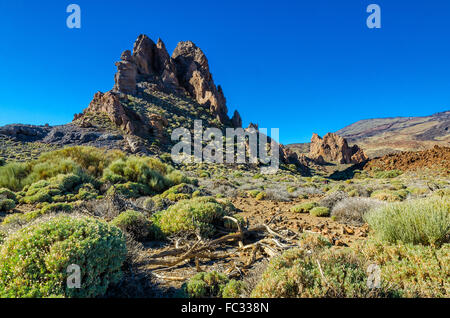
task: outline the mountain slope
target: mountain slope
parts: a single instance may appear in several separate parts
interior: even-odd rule
[[[227,103],[222,87],[214,82],[207,59],[203,51],[190,41],[179,42],[172,55],[169,55],[162,40],[158,40],[156,44],[147,35],[140,35],[134,44],[132,52],[128,50],[124,51],[116,64],[117,68],[114,87],[108,92],[97,92],[88,107],[81,113],[75,114],[72,122],[65,125],[52,127],[15,124],[0,127],[0,159],[24,161],[38,156],[42,152],[67,146],[76,145],[92,146],[110,149],[120,149],[130,153],[151,155],[169,152],[174,143],[170,137],[174,129],[183,127],[193,132],[195,120],[201,120],[204,128],[217,128],[224,132],[226,128],[242,128],[242,118],[237,110],[229,118]],[[294,153],[280,145],[280,162],[296,165],[301,168],[302,164]]]
[[[371,157],[379,156],[393,152],[404,151],[411,151],[429,149],[435,145],[450,146],[450,111],[447,111],[423,117],[404,117],[386,118],[362,120],[343,128],[335,133],[345,138],[352,144],[356,143],[363,148],[366,153]]]

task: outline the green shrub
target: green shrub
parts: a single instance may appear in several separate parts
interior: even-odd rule
[[[116,283],[121,277],[121,267],[126,255],[126,249],[125,240],[121,231],[117,228],[93,218],[75,218],[67,216],[60,216],[45,222],[28,226],[9,236],[0,248],[0,297],[94,297],[103,295],[110,284]],[[81,289],[72,289],[65,285],[68,278],[67,269],[72,263],[81,267]]]
[[[130,234],[138,240],[143,240],[149,236],[152,224],[144,215],[143,213],[130,210],[126,210],[128,211],[123,212],[111,221],[111,224]]]
[[[63,149],[42,154],[38,159],[30,161],[26,163],[10,163],[0,168],[0,187],[5,187],[15,191],[20,191],[26,186],[37,182],[41,180],[47,180],[60,175],[74,174],[79,176],[86,175],[95,178],[101,176],[105,167],[109,165],[112,161],[125,156],[122,152],[115,150],[107,151],[92,147],[69,147]]]
[[[63,212],[71,212],[73,209],[73,205],[66,203],[50,203],[52,204],[45,203],[43,207],[40,209],[28,212],[24,214],[19,213],[7,216],[3,220],[2,224],[25,224],[40,217],[40,216],[45,215],[50,213]]]
[[[29,170],[26,164],[22,163],[17,163],[13,162],[0,167],[0,187],[4,187],[14,191],[19,191],[25,186],[24,181],[28,174]]]
[[[255,197],[261,192],[258,190],[250,190],[252,191],[248,191],[248,195],[253,198],[257,198]]]
[[[450,244],[444,244],[438,249],[432,246],[405,244],[389,245],[384,242],[371,239],[367,241],[362,241],[359,253],[364,255],[368,263],[377,264],[381,270],[381,280],[390,284],[399,291],[399,296],[404,297],[436,298],[440,297],[447,298],[450,296],[450,286],[448,278],[450,275]]]
[[[171,201],[176,202],[182,200],[190,199],[192,197],[193,189],[191,186],[185,183],[182,183],[172,187],[161,194],[161,198],[165,198]]]
[[[169,206],[173,204],[173,202],[168,199],[160,197],[162,196],[160,195],[156,195],[154,196],[149,198],[144,201],[143,205],[145,209],[150,211],[152,212],[156,212],[167,209]]]
[[[292,193],[296,191],[297,189],[297,187],[293,186],[289,186],[288,188],[287,186],[287,191],[288,193]]]
[[[383,190],[377,190],[373,192],[372,191],[371,198],[372,198],[384,201],[391,202],[395,202],[402,201],[407,197],[408,193],[406,190],[393,191],[385,189]]]
[[[225,275],[214,271],[206,273],[205,272],[199,273],[192,277],[183,287],[189,298],[202,298],[221,297],[225,287],[229,281],[228,277]]]
[[[4,158],[0,158],[0,167],[5,165],[6,163],[5,159]]]
[[[316,207],[310,210],[310,215],[317,217],[326,217],[330,216],[330,209],[326,207]]]
[[[318,251],[332,246],[332,244],[329,239],[319,234],[313,233],[302,233],[299,244],[302,249],[304,249],[312,251]]]
[[[237,281],[233,279],[228,282],[223,289],[222,293],[222,297],[225,298],[239,298],[242,294],[245,287],[244,283],[240,281]]]
[[[262,200],[264,200],[267,196],[267,194],[263,191],[259,192],[256,196],[255,199],[259,201]]]
[[[112,161],[125,156],[123,152],[116,150],[107,151],[94,147],[76,146],[74,147],[69,147],[43,154],[36,162],[39,163],[52,163],[69,159],[82,169],[86,173],[94,177],[102,177],[103,171]]]
[[[211,237],[215,232],[215,225],[223,225],[223,217],[226,213],[224,204],[221,204],[212,197],[199,197],[188,200],[183,200],[171,206],[166,210],[156,213],[153,217],[155,225],[159,227],[164,234],[167,235],[183,232],[191,232],[198,229],[203,237]]]
[[[420,244],[429,245],[427,244],[438,245],[449,241],[450,235],[450,198],[446,197],[442,198],[436,197],[429,197],[431,198],[411,200],[399,203],[392,203],[374,210],[369,213],[365,216],[366,221],[373,230],[376,236],[385,241],[392,243],[396,243],[401,240],[404,243]]]
[[[8,212],[12,210],[16,207],[16,204],[14,200],[8,199],[1,199],[0,197],[0,212]]]
[[[394,178],[402,174],[403,172],[399,170],[391,170],[387,171],[375,171],[373,175],[376,178]]]
[[[30,185],[21,201],[28,204],[33,203],[44,202],[63,201],[65,200],[70,201],[66,195],[68,194],[77,194],[83,183],[90,180],[88,176],[82,176],[70,173],[63,175],[61,174],[47,180],[41,180]],[[71,199],[76,199],[75,195]]]
[[[252,292],[251,296],[258,298],[287,298],[322,297],[327,298],[334,297],[338,298],[351,297],[371,297],[385,295],[385,289],[375,290],[367,288],[367,275],[363,260],[350,250],[346,249],[336,251],[326,248],[315,253],[311,253],[307,250],[303,249],[292,249],[287,251],[280,256],[272,258],[260,281]]]
[[[181,172],[175,170],[171,167],[154,158],[130,156],[130,157],[118,159],[110,164],[104,171],[103,180],[115,184],[115,190],[128,197],[137,197],[143,195],[147,195],[159,193],[179,183],[189,183],[193,181],[184,176]],[[128,184],[125,187],[121,184]]]
[[[8,199],[13,200],[13,201],[17,202],[17,198],[15,193],[6,188],[0,188],[0,200],[1,198]]]
[[[310,212],[313,208],[317,207],[319,205],[315,202],[304,202],[304,203],[294,206],[291,210],[292,212],[299,213],[306,213]]]
[[[108,189],[107,194],[111,196],[117,194],[121,195],[127,198],[136,198],[147,195],[154,194],[148,186],[140,183],[132,182],[125,182],[127,183],[113,185]]]
[[[79,188],[78,193],[75,197],[77,200],[81,200],[85,201],[95,199],[99,196],[99,191],[96,190],[94,186],[90,183],[85,183]]]

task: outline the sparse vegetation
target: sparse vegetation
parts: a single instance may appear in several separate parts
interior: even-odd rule
[[[253,291],[251,296],[258,298],[283,298],[326,297],[367,297],[384,296],[389,295],[385,287],[379,290],[369,289],[366,284],[367,280],[366,272],[362,260],[350,250],[334,251],[327,248],[312,254],[303,249],[293,249],[286,251],[283,255],[272,259],[260,282]]]
[[[444,243],[448,243],[450,238],[450,200],[448,197],[440,198],[432,197],[432,198],[412,200],[399,203],[393,203],[379,208],[372,211],[364,217],[377,236],[381,239],[387,242],[392,243],[402,242],[407,244],[440,245]]]
[[[364,224],[364,215],[374,208],[378,207],[384,203],[377,200],[366,198],[358,198],[351,198],[345,199],[337,203],[332,210],[331,215],[337,222],[359,226]]]
[[[299,205],[297,205],[292,208],[292,212],[299,213],[308,213],[314,208],[318,206],[319,205],[315,202],[306,202]]]
[[[318,217],[325,217],[330,216],[330,209],[326,207],[315,207],[310,210],[310,214],[313,216]]]

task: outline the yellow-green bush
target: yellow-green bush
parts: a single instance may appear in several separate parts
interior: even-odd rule
[[[395,202],[402,201],[407,198],[408,193],[406,190],[402,190],[394,191],[385,189],[383,190],[377,190],[372,192],[371,197],[372,198],[384,201],[391,202]]]
[[[238,281],[233,279],[228,282],[223,289],[222,294],[222,298],[239,298],[242,294],[245,287],[245,285],[242,281]]]
[[[326,207],[316,207],[310,210],[310,215],[317,217],[326,217],[330,216],[330,209]]]
[[[264,200],[267,196],[267,194],[263,191],[259,192],[256,196],[255,199],[261,201],[259,200]]]
[[[376,236],[385,241],[392,243],[396,243],[401,240],[404,243],[420,244],[429,245],[427,244],[438,245],[449,241],[450,237],[450,197],[431,197],[424,199],[419,199],[385,205],[370,212],[364,217]]]
[[[171,201],[176,202],[182,200],[189,199],[192,197],[193,189],[192,187],[185,183],[182,183],[172,187],[161,194],[161,198],[165,198]]]
[[[189,298],[211,298],[216,297],[231,298],[238,298],[242,293],[244,286],[242,282],[234,280],[229,280],[227,276],[215,271],[206,273],[204,272],[196,274],[187,283],[183,285],[183,289]]]
[[[432,246],[405,244],[401,243],[394,245],[385,244],[386,242],[371,239],[361,243],[360,252],[366,259],[368,263],[377,264],[381,270],[381,280],[391,285],[399,291],[399,296],[404,297],[422,297],[429,298],[443,297],[447,298],[450,297],[450,244],[444,244],[438,249]]]
[[[10,215],[4,218],[2,224],[6,225],[7,224],[25,224],[40,217],[40,216],[45,215],[50,213],[63,212],[70,212],[74,209],[72,205],[67,203],[44,203],[43,207],[39,209],[22,214],[23,213],[18,213]]]
[[[199,197],[188,200],[182,200],[171,206],[166,210],[159,212],[153,215],[154,224],[160,228],[165,235],[169,235],[181,232],[191,232],[198,229],[203,237],[211,237],[215,232],[215,225],[224,225],[223,216],[227,214],[227,210],[226,205],[220,203],[211,197]]]
[[[42,154],[38,159],[23,163],[10,163],[4,166],[0,167],[0,187],[5,187],[15,191],[20,191],[24,186],[29,185],[41,180],[47,180],[61,174],[75,174],[80,175],[83,173],[95,178],[100,177],[103,173],[104,168],[110,164],[114,160],[125,156],[122,152],[114,150],[112,151],[107,151],[92,147],[84,147],[78,146],[76,147],[70,147]]]
[[[258,298],[298,298],[323,297],[327,298],[334,297],[338,298],[351,297],[372,297],[388,295],[385,288],[377,289],[369,289],[367,286],[367,275],[363,260],[349,249],[335,251],[331,249],[326,248],[312,253],[304,249],[292,249],[287,251],[280,256],[272,258],[268,267],[264,273],[261,280],[253,290],[251,296]]]
[[[121,277],[121,266],[125,259],[127,250],[122,232],[118,228],[92,218],[77,218],[66,216],[60,216],[45,222],[30,225],[9,236],[0,248],[0,297],[94,297],[103,295],[110,284],[116,283]],[[81,289],[69,288],[66,284],[68,275],[67,269],[72,263],[81,267]]]
[[[317,207],[319,205],[315,202],[304,202],[304,203],[294,206],[291,210],[292,212],[299,213],[306,213],[310,212],[313,208]]]
[[[386,171],[380,170],[374,170],[373,175],[374,178],[394,178],[401,175],[403,172],[400,170],[390,170]]]
[[[8,199],[0,199],[0,212],[8,212],[12,210],[16,207],[16,202],[15,204],[14,200]]]
[[[135,239],[139,240],[143,240],[150,237],[152,230],[152,223],[145,217],[143,213],[130,210],[126,210],[128,211],[123,212],[111,221],[111,224],[132,235]]]
[[[30,185],[26,190],[21,202],[24,203],[31,204],[30,203],[62,201],[73,201],[77,199],[86,199],[96,197],[98,192],[93,185],[89,183],[92,179],[85,175],[80,175],[69,173],[71,174],[61,174],[47,180],[41,180]]]
[[[179,183],[189,183],[193,181],[169,166],[154,158],[132,156],[119,159],[111,163],[104,171],[103,180],[115,184],[115,190],[129,197],[136,197],[142,195],[147,195],[159,193]],[[127,186],[120,186],[123,184],[127,184]]]

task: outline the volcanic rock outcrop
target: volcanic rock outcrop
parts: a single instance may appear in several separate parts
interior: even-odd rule
[[[232,118],[231,121],[234,128],[242,128],[242,119],[238,111],[236,110],[234,113]]]
[[[122,53],[121,60],[116,63],[118,70],[115,76],[114,92],[134,95],[138,92],[139,82],[146,82],[156,84],[159,89],[178,94],[188,94],[199,104],[210,109],[211,113],[223,124],[230,122],[227,113],[226,99],[220,85],[216,86],[209,68],[208,60],[202,50],[190,41],[180,42],[170,57],[162,40],[158,40],[157,45],[145,35],[140,35],[134,44],[133,53],[126,51]],[[234,120],[235,124],[241,123],[240,116]]]
[[[346,139],[334,133],[328,133],[322,138],[317,134],[313,134],[311,141],[309,157],[319,163],[328,162],[335,162],[343,164],[352,164],[364,162],[368,159],[362,150],[356,145],[349,147]]]

